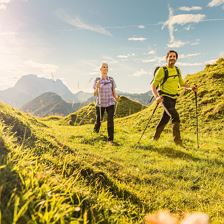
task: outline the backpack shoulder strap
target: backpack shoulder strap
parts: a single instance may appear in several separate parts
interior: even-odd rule
[[[178,76],[180,76],[180,69],[176,66],[175,66]]]
[[[155,76],[156,73],[160,67],[161,66],[157,66],[154,71],[153,76],[153,78],[150,83],[151,85],[153,83]]]
[[[167,67],[165,66],[163,66],[164,74],[164,78],[161,84],[162,85],[166,82],[169,76]]]
[[[114,88],[114,79],[113,78],[109,76],[110,77],[108,77],[112,85],[112,91]]]

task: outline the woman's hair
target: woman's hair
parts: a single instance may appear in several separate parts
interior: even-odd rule
[[[178,53],[177,52],[173,50],[169,50],[167,53],[166,58],[167,59],[170,53],[175,53],[176,55],[176,59],[178,59]]]

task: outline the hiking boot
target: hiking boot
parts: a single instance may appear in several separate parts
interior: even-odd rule
[[[183,143],[180,139],[180,141],[175,141],[175,143],[177,146],[181,146],[182,148],[183,144]]]
[[[176,146],[178,146],[182,148],[187,149],[187,148],[183,143],[182,141],[177,141],[175,142]]]

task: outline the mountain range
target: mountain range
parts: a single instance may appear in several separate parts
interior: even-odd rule
[[[44,93],[49,92],[53,92],[60,96],[62,99],[69,103],[77,103],[86,101],[88,98],[92,96],[92,94],[90,93],[79,92],[75,94],[72,93],[69,89],[62,81],[58,79],[54,80],[40,77],[39,76],[30,74],[32,75],[27,75],[23,76],[16,82],[15,86],[12,87],[5,90],[1,90],[0,93],[0,99],[6,103],[18,108],[20,108],[27,103],[32,100]]]
[[[59,114],[66,114],[75,108],[71,109],[71,105],[74,105],[80,103],[84,103],[85,105],[96,100],[91,93],[80,91],[74,94],[70,91],[68,87],[59,79],[55,80],[40,77],[30,74],[32,75],[26,75],[20,78],[13,87],[0,91],[0,100],[12,106],[32,113],[34,108],[34,114],[39,116],[40,114],[42,117],[43,114],[48,115],[50,110],[53,113],[59,111]],[[119,95],[125,96],[144,105],[148,104],[151,97],[151,93],[149,91],[145,93],[138,94],[126,93],[121,91],[117,91]],[[51,99],[49,98],[54,97],[52,102],[43,102],[45,101]],[[46,93],[55,93],[55,95],[42,95]],[[40,108],[37,112],[38,102],[41,102],[42,105],[39,105]],[[57,109],[56,111],[52,107],[54,107],[53,102],[54,102]],[[51,105],[52,111],[47,105]],[[46,106],[42,107],[43,103],[45,105]],[[62,100],[65,101],[62,104]],[[57,95],[60,97],[55,97]],[[59,100],[57,102],[56,98]],[[34,103],[34,105],[31,104]],[[62,106],[62,108],[59,107]],[[46,109],[46,111],[43,110]]]

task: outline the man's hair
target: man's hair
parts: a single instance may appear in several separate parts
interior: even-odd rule
[[[175,53],[176,55],[176,59],[178,59],[178,53],[177,52],[173,50],[169,50],[167,53],[166,58],[167,59],[170,53]]]

